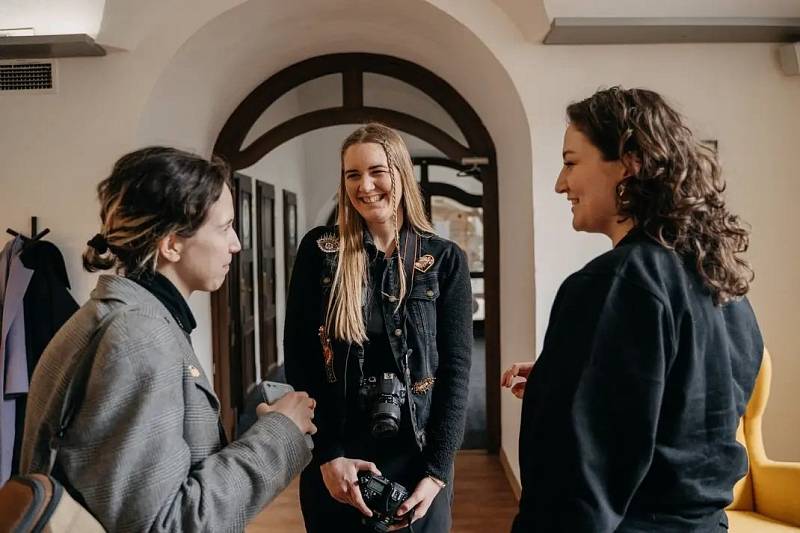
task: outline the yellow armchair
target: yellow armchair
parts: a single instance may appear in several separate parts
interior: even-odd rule
[[[768,352],[765,348],[762,362],[753,393],[737,432],[737,439],[746,447],[749,460],[748,473],[734,486],[734,500],[726,510],[729,518],[729,532],[734,533],[763,533],[800,532],[800,463],[771,461],[767,458],[764,447],[762,432],[762,417],[765,410],[770,388],[771,374],[771,360]]]

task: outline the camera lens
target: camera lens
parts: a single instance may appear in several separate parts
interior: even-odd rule
[[[405,388],[401,382],[394,373],[387,372],[377,376],[372,376],[361,379],[359,387],[359,396],[362,407],[368,407],[370,414],[370,432],[374,438],[381,438],[392,437],[398,433],[402,415],[401,408],[405,401]]]
[[[372,435],[377,439],[390,437],[398,433],[398,426],[396,421],[390,418],[376,419],[372,425]]]

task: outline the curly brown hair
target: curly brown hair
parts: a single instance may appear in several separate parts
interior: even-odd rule
[[[635,225],[663,246],[693,261],[698,274],[712,294],[715,304],[720,305],[746,294],[754,277],[749,264],[739,255],[747,250],[749,243],[749,231],[740,219],[726,208],[723,196],[725,185],[715,150],[697,141],[679,113],[672,109],[659,94],[649,90],[614,87],[596,92],[592,97],[567,106],[568,121],[586,136],[601,152],[606,161],[622,160],[624,156],[631,157],[641,165],[637,173],[624,179],[618,187],[618,210],[623,219],[632,219]]]

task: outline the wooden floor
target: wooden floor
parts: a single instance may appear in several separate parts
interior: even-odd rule
[[[498,456],[477,452],[460,452],[456,459],[454,507],[453,512],[453,533],[504,533],[510,531],[510,527],[517,508],[517,503],[503,471]],[[298,498],[298,480],[296,480],[246,528],[247,533],[305,533]]]

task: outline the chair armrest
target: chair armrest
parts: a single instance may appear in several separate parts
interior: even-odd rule
[[[800,528],[800,462],[781,462],[769,460],[752,466],[755,511],[768,517]]]

